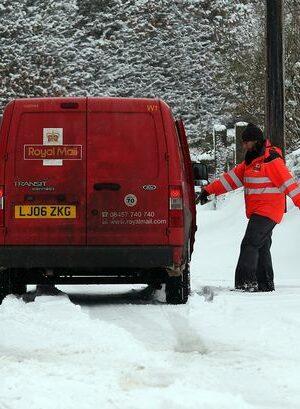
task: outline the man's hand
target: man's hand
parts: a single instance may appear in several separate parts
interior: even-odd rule
[[[209,194],[205,189],[203,189],[200,194],[199,197],[198,203],[200,202],[201,205],[203,205],[207,203],[208,202],[208,198]]]

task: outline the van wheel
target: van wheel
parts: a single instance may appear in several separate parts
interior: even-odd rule
[[[11,293],[17,295],[22,295],[26,293],[27,289],[27,288],[26,284],[20,283],[14,283],[11,289]]]
[[[0,272],[0,305],[6,296],[10,294],[10,279],[9,270],[4,270]]]
[[[181,275],[176,277],[168,277],[166,283],[166,302],[169,304],[183,304],[187,303],[190,292],[190,272],[189,263],[187,263]]]
[[[6,296],[10,294],[21,295],[25,293],[27,288],[25,283],[20,279],[14,270],[7,269],[0,272],[0,304]]]
[[[27,287],[23,280],[24,280],[24,272],[21,270],[10,270],[10,293],[17,295],[23,295],[25,292],[26,294]]]
[[[11,272],[10,273],[10,286],[9,291],[10,289],[10,294],[21,295],[26,293],[27,287],[25,283],[24,284],[25,272],[24,270],[16,269],[12,269],[7,271]]]

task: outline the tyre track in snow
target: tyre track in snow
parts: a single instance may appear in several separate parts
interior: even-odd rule
[[[299,321],[299,316],[286,320],[293,294],[289,294],[290,289],[270,294],[256,294],[232,293],[226,288],[217,293],[214,304],[204,302],[204,298],[194,294],[189,304],[184,306],[146,305],[137,299],[133,301],[130,293],[119,295],[119,302],[114,298],[112,309],[107,297],[108,304],[100,306],[96,304],[87,306],[84,298],[80,299],[82,308],[87,309],[92,318],[113,322],[130,332],[132,336],[142,342],[152,355],[160,353],[171,366],[171,371],[177,373],[177,379],[181,379],[188,384],[192,384],[201,389],[205,384],[208,389],[213,388],[234,394],[235,390],[248,401],[259,407],[262,399],[266,399],[272,407],[296,408],[295,400],[299,399],[299,392],[293,378],[286,383],[278,374],[298,373],[300,364],[299,359],[292,361],[299,353],[296,335],[291,337],[294,327]],[[285,335],[281,341],[277,336],[277,324]],[[249,381],[256,379],[253,391],[249,393]],[[277,302],[282,315],[274,314],[274,306]],[[282,352],[282,341],[286,347]],[[285,369],[286,361],[290,367]],[[256,310],[260,317],[252,312]],[[143,378],[141,373],[140,384]]]

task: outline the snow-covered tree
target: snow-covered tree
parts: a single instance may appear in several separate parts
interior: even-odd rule
[[[142,96],[163,98],[170,104],[176,113],[181,113],[185,119],[192,137],[205,136],[206,131],[212,128],[218,109],[218,100],[213,90],[218,86],[213,82],[215,49],[213,28],[210,22],[211,2],[202,0],[160,1],[153,0],[141,1],[110,1],[108,7],[103,5],[88,15],[86,2],[78,1],[79,13],[75,25],[82,29],[76,39],[80,52],[79,64],[82,68],[82,61],[87,64],[85,77],[79,70],[74,81],[78,88],[85,89],[89,94],[98,95]]]
[[[30,0],[26,1],[18,0],[3,0],[0,7],[0,34],[2,41],[0,55],[0,74],[1,88],[0,100],[2,105],[12,98],[35,96],[56,96],[65,94],[68,80],[65,76],[66,67],[68,63],[68,55],[72,42],[72,23],[76,9],[76,1],[65,2],[60,0],[42,0],[38,2]]]
[[[264,118],[264,1],[236,0],[72,0],[66,2],[62,0],[2,0],[0,7],[0,34],[1,38],[0,61],[0,110],[12,98],[36,96],[80,95],[158,97],[169,103],[176,115],[183,115],[191,142],[197,140],[203,150],[212,145],[213,125],[233,123],[237,120],[253,121],[263,126]],[[299,131],[299,48],[299,12],[298,0],[286,0],[288,21],[287,28],[287,126],[289,140],[295,145]]]
[[[287,151],[292,151],[300,148],[300,137],[299,139],[300,131],[300,5],[298,0],[286,0],[286,59],[285,63],[286,69],[286,122],[287,144]]]
[[[224,74],[223,61],[220,57],[220,39],[217,32],[220,19],[227,20],[224,11],[228,1],[186,0],[177,1],[163,0],[159,1],[151,0],[119,0],[101,1],[74,0],[68,3],[57,0],[35,2],[31,0],[23,1],[4,0],[1,7],[0,29],[2,35],[6,33],[6,42],[2,48],[0,71],[1,77],[1,104],[13,97],[51,95],[109,95],[159,97],[165,99],[172,107],[176,114],[181,114],[185,119],[190,137],[199,137],[203,139],[208,133],[212,135],[213,124],[223,115],[224,103],[229,104],[217,79]]]

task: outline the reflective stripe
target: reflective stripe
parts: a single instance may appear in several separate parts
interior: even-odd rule
[[[294,178],[290,178],[290,179],[283,183],[279,188],[280,191],[282,192],[287,188],[292,185],[292,184],[297,183]]]
[[[281,193],[279,189],[274,187],[275,188],[263,188],[255,189],[245,188],[245,194],[268,194]]]
[[[292,198],[298,194],[300,193],[300,187],[298,187],[296,188],[287,194],[291,197]]]
[[[244,180],[245,183],[259,184],[262,183],[272,183],[272,181],[267,177],[245,177]]]
[[[238,187],[244,186],[243,185],[241,181],[238,177],[233,170],[230,170],[228,173],[228,174],[232,179],[237,186]]]
[[[221,182],[226,191],[230,191],[233,190],[230,185],[226,180],[224,176],[221,176],[220,178],[220,182]]]

